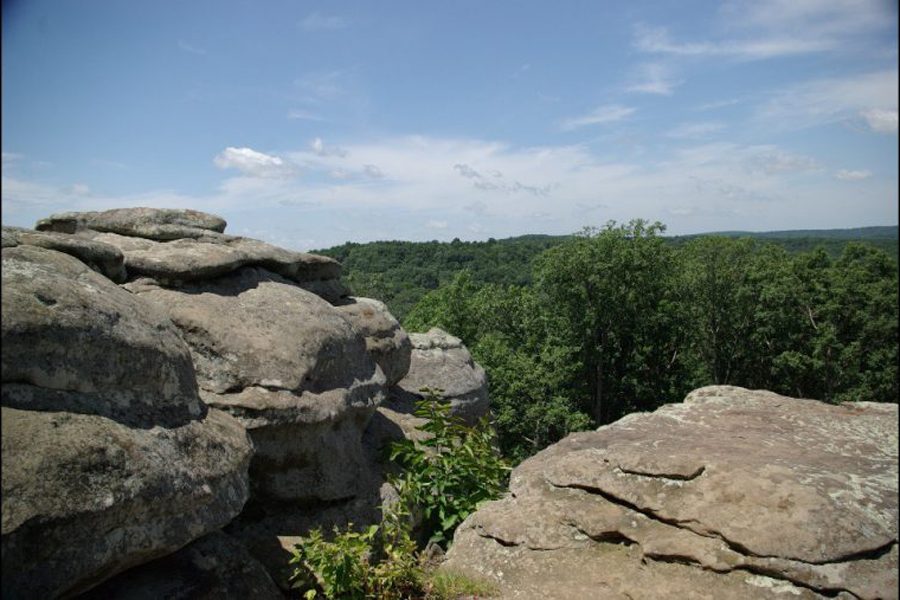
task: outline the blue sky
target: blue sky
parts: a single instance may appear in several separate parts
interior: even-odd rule
[[[708,231],[854,227],[898,223],[898,41],[896,0],[758,0],[750,2],[420,2],[373,2],[29,0],[3,3],[2,70],[2,216],[4,224],[32,227],[37,219],[56,212],[133,206],[186,207],[217,213],[229,222],[227,231],[298,249],[322,248],[348,241],[483,239],[533,233],[570,233],[586,226],[639,218],[663,221],[672,235]]]

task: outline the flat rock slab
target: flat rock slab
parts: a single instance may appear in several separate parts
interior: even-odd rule
[[[441,389],[444,400],[451,404],[451,412],[472,425],[489,412],[488,384],[486,375],[482,367],[474,362],[468,350],[459,339],[438,328],[433,328],[426,333],[409,333],[413,349],[408,373],[396,386],[401,395],[410,394],[421,397],[421,389],[425,387]]]
[[[94,212],[73,212],[59,213],[38,221],[34,228],[41,231],[50,231],[72,234],[85,229],[160,240],[169,240],[202,236],[209,232],[223,233],[227,222],[220,217],[194,210],[184,209],[164,209],[137,207]]]
[[[96,241],[80,238],[70,235],[52,232],[41,232],[20,228],[3,226],[2,231],[2,248],[29,245],[55,250],[74,256],[91,268],[117,283],[123,283],[126,279],[126,273],[123,254],[119,249],[111,245]]]
[[[114,246],[123,253],[127,271],[132,279],[144,277],[151,278],[166,286],[175,287],[191,282],[215,279],[247,266],[258,266],[278,274],[332,302],[337,302],[349,292],[340,281],[341,271],[340,263],[328,257],[287,250],[256,240],[206,232],[200,237],[163,242],[137,237],[129,237],[113,233],[83,233],[93,240]]]
[[[593,432],[575,433],[522,463],[512,473],[509,496],[477,510],[458,530],[446,566],[490,577],[502,587],[504,597],[583,598],[585,589],[604,590],[604,597],[672,597],[707,598],[785,597],[897,598],[898,484],[898,405],[865,403],[836,405],[717,385],[692,392],[682,404],[665,405],[653,413],[636,413]]]

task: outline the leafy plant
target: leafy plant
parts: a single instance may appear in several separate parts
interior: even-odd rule
[[[371,526],[363,532],[352,531],[352,522],[345,531],[340,531],[335,525],[333,539],[329,541],[325,539],[320,529],[314,529],[295,546],[290,564],[297,564],[292,577],[308,600],[316,598],[320,590],[326,598],[345,598],[353,600],[365,598],[370,578],[372,545],[379,528],[376,524]]]
[[[421,511],[426,532],[430,535],[429,541],[446,547],[455,529],[481,502],[498,497],[505,487],[509,468],[495,447],[494,434],[485,418],[474,428],[467,427],[461,420],[450,413],[450,406],[440,400],[441,389],[422,388],[425,398],[417,404],[415,415],[428,420],[420,429],[431,436],[420,442],[404,440],[394,443],[390,455],[405,471],[392,481],[400,494],[401,502],[410,509],[414,507]]]
[[[487,594],[490,590],[487,584],[454,574],[437,574],[427,577],[410,532],[412,510],[420,511],[432,541],[446,546],[457,525],[483,501],[498,496],[504,487],[508,468],[493,445],[494,434],[486,421],[472,429],[450,414],[450,406],[439,401],[439,390],[424,388],[426,397],[417,404],[416,415],[430,420],[420,428],[431,436],[417,445],[410,441],[396,443],[390,456],[406,469],[406,473],[392,480],[400,495],[399,502],[383,507],[382,525],[372,525],[363,531],[355,531],[351,523],[344,531],[334,527],[332,538],[327,540],[320,529],[313,530],[294,547],[290,564],[296,565],[291,579],[306,599],[323,598],[396,600],[414,598],[442,599],[465,593]]]

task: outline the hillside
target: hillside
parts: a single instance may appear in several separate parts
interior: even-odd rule
[[[481,242],[437,242],[380,241],[361,244],[352,242],[313,252],[335,258],[343,264],[345,281],[357,295],[382,299],[401,321],[417,302],[429,291],[449,282],[455,273],[467,268],[471,272],[473,281],[478,284],[490,283],[527,285],[531,283],[531,265],[534,258],[542,252],[567,240],[571,236],[531,235]],[[863,242],[883,250],[896,261],[898,257],[898,226],[876,226],[849,229],[795,230],[756,232],[732,231],[665,237],[671,244],[681,245],[692,239],[704,236],[747,237],[778,245],[792,253],[805,252],[821,246],[832,257],[838,257],[848,242]]]

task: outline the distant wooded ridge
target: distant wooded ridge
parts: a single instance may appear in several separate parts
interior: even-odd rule
[[[528,234],[509,238],[467,242],[456,239],[450,242],[379,241],[364,243],[351,242],[314,252],[335,258],[343,264],[345,281],[356,295],[376,298],[386,302],[393,313],[401,320],[425,294],[449,282],[461,269],[470,271],[474,282],[481,284],[530,285],[532,281],[531,261],[539,254],[570,239],[573,235]],[[898,256],[898,225],[834,229],[819,229],[754,232],[746,231],[727,231],[663,237],[669,243],[681,245],[699,237],[716,236],[735,238],[748,238],[777,245],[792,253],[807,252],[821,247],[832,258],[839,256],[849,242],[861,242],[881,249],[897,262]]]

